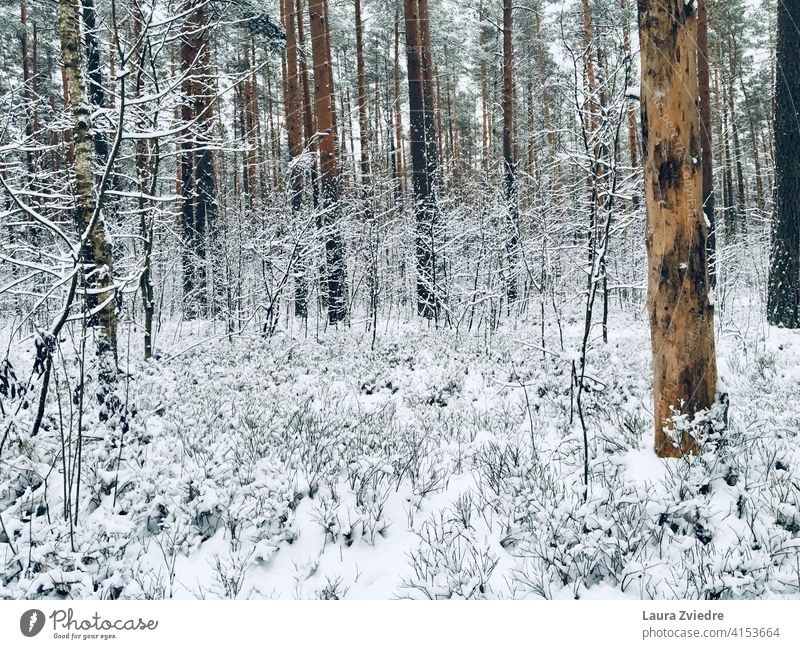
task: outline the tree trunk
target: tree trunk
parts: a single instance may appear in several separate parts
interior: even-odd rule
[[[362,185],[366,187],[370,174],[370,165],[368,149],[368,130],[367,107],[366,80],[363,47],[363,30],[361,14],[361,0],[355,0],[355,25],[358,102],[359,129],[360,139],[360,160]]]
[[[551,156],[555,151],[555,143],[552,125],[549,90],[547,88],[545,49],[541,33],[541,13],[537,11],[535,15],[535,33],[537,41],[537,57],[539,73],[539,78],[542,90],[542,112],[544,125],[546,132],[546,139],[551,151]]]
[[[394,36],[395,40],[394,59],[394,103],[395,129],[396,148],[397,154],[396,165],[397,173],[399,180],[399,190],[400,198],[406,192],[405,167],[405,158],[403,142],[402,113],[400,109],[400,64],[399,60],[400,44],[400,14],[398,9],[395,16],[395,27]]]
[[[592,44],[593,38],[590,5],[588,0],[583,0],[583,32],[584,60],[586,72],[587,87],[589,96],[588,106],[589,120],[587,126],[590,134],[595,132],[597,127],[594,97],[595,89],[596,85],[595,81],[594,66],[592,55]]]
[[[31,78],[27,18],[27,6],[23,0],[20,5],[21,39],[21,49],[23,80],[23,95],[25,99],[25,136],[32,141],[35,131],[34,123],[35,107],[35,92],[33,86],[33,79]],[[35,177],[35,168],[33,151],[29,149],[25,152],[29,177],[32,182]],[[30,141],[27,146],[32,148],[34,142]]]
[[[289,157],[289,186],[291,210],[296,220],[302,207],[302,179],[297,160],[303,153],[303,125],[304,111],[298,68],[296,18],[293,0],[282,0],[282,13],[286,35],[285,62],[287,77],[286,90],[287,94],[285,103]],[[307,253],[304,246],[299,246],[295,272],[294,312],[297,317],[306,318],[308,314],[307,300],[308,296],[308,289],[305,266]],[[303,237],[302,232],[298,231],[298,237]]]
[[[740,76],[740,85],[744,100],[750,131],[751,148],[753,156],[756,192],[757,200],[757,207],[760,211],[764,211],[765,207],[765,201],[763,185],[757,133],[753,112],[743,78]]]
[[[716,239],[714,205],[715,199],[714,192],[711,109],[710,80],[708,49],[708,35],[707,0],[698,0],[698,76],[701,126],[700,137],[702,152],[702,188],[703,208],[707,223],[708,231],[708,250],[709,280],[712,287],[716,284]]]
[[[729,71],[726,95],[727,99],[733,138],[736,176],[736,210],[738,222],[736,227],[744,234],[748,228],[746,208],[745,186],[742,159],[742,154],[738,124],[736,117],[735,94],[735,81],[737,74],[737,59],[734,53],[729,53]]]
[[[345,319],[347,314],[347,298],[344,242],[340,227],[340,182],[337,149],[338,136],[335,114],[335,97],[331,61],[327,5],[325,0],[309,0],[310,31],[313,57],[317,129],[320,134],[319,145],[321,176],[321,190],[322,208],[321,223],[325,240],[326,264],[325,294],[329,324],[335,324]]]
[[[768,319],[771,324],[783,327],[800,328],[800,130],[798,126],[800,118],[800,42],[797,36],[797,27],[800,23],[800,0],[785,0],[778,5],[777,63],[779,72],[776,79],[775,122],[775,162],[776,166],[775,197],[768,299]]]
[[[209,141],[212,122],[212,74],[210,68],[210,30],[207,3],[188,0],[184,8],[187,14],[182,28],[180,53],[181,61],[183,103],[181,109],[181,119],[184,124],[194,123],[181,142],[181,177],[182,223],[184,241],[183,272],[184,304],[189,318],[201,316],[207,304],[206,245],[207,228],[213,218],[216,206],[212,156],[209,146]]]
[[[639,144],[637,134],[635,109],[633,100],[628,103],[628,138],[630,162],[632,168],[636,169],[639,165]],[[626,55],[631,56],[631,51],[630,27],[629,25],[627,7],[627,0],[620,0],[621,7],[623,11],[623,45]],[[638,195],[634,200],[634,205],[638,204]],[[707,0],[699,0],[704,5]]]
[[[86,294],[86,305],[90,315],[89,326],[99,325],[98,338],[98,354],[102,379],[112,380],[116,372],[117,334],[117,323],[115,290],[113,284],[113,262],[111,242],[108,240],[102,214],[97,202],[101,198],[96,195],[93,168],[95,152],[92,131],[91,111],[86,99],[83,78],[80,68],[80,40],[77,28],[74,3],[70,0],[58,0],[58,31],[70,107],[73,114],[72,142],[74,151],[74,165],[76,204],[74,214],[76,229],[82,235],[90,228],[81,253]]]
[[[502,99],[503,121],[503,152],[506,204],[509,232],[506,245],[508,266],[506,281],[506,297],[509,306],[517,300],[516,271],[519,242],[519,211],[515,170],[514,147],[514,85],[513,70],[514,60],[512,34],[513,25],[512,0],[504,0],[503,13],[503,94]]]
[[[661,457],[671,457],[698,451],[698,442],[689,431],[676,432],[676,412],[691,417],[714,405],[716,386],[716,365],[712,306],[710,302],[707,269],[707,229],[702,209],[702,179],[698,80],[697,75],[697,12],[683,0],[640,0],[638,5],[641,40],[643,161],[647,212],[646,238],[649,267],[648,307],[651,328],[655,427],[655,450]]]
[[[105,108],[105,94],[102,84],[102,76],[99,45],[97,35],[96,15],[94,0],[81,0],[84,31],[84,38],[87,60],[87,70],[89,94],[89,99],[92,105],[100,109]],[[95,147],[97,158],[101,166],[105,165],[108,155],[108,143],[102,131],[97,129],[94,134]]]
[[[434,176],[436,168],[436,139],[429,85],[426,81],[427,56],[425,50],[422,28],[427,16],[423,18],[418,0],[404,0],[404,15],[406,30],[406,45],[409,93],[410,131],[410,143],[412,162],[412,186],[415,202],[417,278],[417,313],[428,319],[435,317],[437,306],[435,283],[434,237],[436,214],[436,201],[434,183]]]
[[[722,102],[721,111],[724,136],[723,186],[723,202],[725,218],[725,238],[727,243],[732,243],[738,238],[740,226],[739,211],[734,198],[733,177],[734,157],[731,153],[730,139],[729,134],[731,133],[729,107],[726,86],[723,79],[721,86],[721,94]]]
[[[153,352],[153,323],[155,308],[154,290],[152,279],[153,217],[148,218],[146,193],[154,196],[158,173],[150,173],[148,147],[151,146],[146,139],[137,139],[135,147],[135,162],[139,193],[138,209],[140,216],[140,235],[143,241],[142,268],[140,279],[140,289],[143,307],[143,336],[144,360],[151,359]],[[131,56],[134,97],[139,98],[143,95],[143,86],[146,46],[141,40],[144,21],[140,5],[135,5],[132,9],[134,40],[137,45]],[[147,123],[140,123],[139,127],[143,130],[147,128]],[[156,159],[156,172],[158,162]]]
[[[315,118],[312,107],[305,48],[305,35],[303,5],[303,0],[296,0],[296,11],[297,43],[299,51],[299,69],[302,85],[303,115],[305,146],[313,155],[313,163],[311,167],[310,176],[314,209],[318,208],[319,202],[319,191],[317,173],[317,162],[316,157],[317,147],[315,135]]]
[[[479,11],[479,41],[480,69],[481,91],[482,136],[482,166],[484,177],[488,177],[489,165],[489,121],[488,74],[488,67],[486,59],[486,39],[485,28],[483,24],[483,9],[481,4]]]

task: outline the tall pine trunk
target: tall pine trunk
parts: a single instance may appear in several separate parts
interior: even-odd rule
[[[791,328],[800,328],[800,125],[800,102],[800,43],[796,30],[800,24],[800,0],[783,0],[778,6],[777,63],[775,113],[775,164],[776,168],[774,213],[768,299],[768,320],[774,325]]]
[[[289,178],[289,199],[292,212],[297,220],[302,207],[302,178],[298,160],[303,152],[303,123],[304,111],[298,66],[296,18],[293,0],[282,0],[282,11],[286,36],[285,63],[287,77],[285,105],[288,146],[290,159]],[[307,301],[308,289],[305,266],[307,253],[304,246],[298,246],[295,273],[294,311],[296,316],[306,318],[308,313]],[[298,229],[298,237],[303,238],[303,233]]]
[[[435,191],[436,154],[437,148],[430,67],[430,51],[426,49],[425,30],[427,26],[427,15],[417,0],[404,0],[404,15],[406,30],[406,45],[409,93],[410,131],[410,144],[412,163],[412,188],[415,202],[417,278],[417,313],[428,319],[434,318],[438,309],[435,287],[435,230],[437,209]]]
[[[395,121],[396,157],[396,170],[399,182],[398,193],[400,198],[406,193],[406,186],[405,158],[403,140],[402,113],[400,109],[400,16],[399,10],[395,14],[394,41],[394,91],[393,102]]]
[[[698,7],[698,74],[701,126],[700,138],[702,151],[702,188],[703,208],[708,228],[708,249],[709,281],[713,287],[716,282],[716,236],[714,206],[715,199],[714,190],[712,140],[710,77],[708,45],[708,31],[707,0],[699,0]]]
[[[314,71],[315,99],[321,173],[321,224],[325,243],[326,273],[324,291],[329,323],[334,325],[347,317],[347,298],[344,242],[339,223],[341,212],[340,200],[341,186],[337,153],[338,132],[335,114],[335,97],[332,72],[327,5],[325,0],[309,0],[310,31]]]
[[[188,129],[181,142],[181,218],[183,233],[183,285],[186,315],[190,318],[202,315],[207,305],[206,244],[207,230],[214,216],[216,205],[212,154],[209,146],[212,122],[212,75],[210,67],[210,29],[207,3],[188,0],[183,8],[187,13],[181,33],[180,50],[183,101],[181,107],[181,120]]]
[[[641,41],[643,161],[647,212],[648,290],[648,307],[651,329],[655,426],[655,450],[661,457],[671,457],[698,451],[697,439],[688,431],[677,432],[673,416],[679,413],[691,417],[712,407],[716,393],[716,365],[712,306],[710,302],[707,268],[707,232],[702,203],[701,131],[697,69],[697,39],[698,17],[695,8],[682,0],[640,0],[638,6]]]
[[[305,35],[303,5],[303,0],[296,0],[296,18],[299,71],[302,87],[303,115],[304,139],[306,149],[313,154],[313,163],[310,170],[310,178],[312,189],[313,204],[315,209],[319,206],[319,193],[316,154],[317,150],[315,122],[315,117],[312,107],[309,79],[305,50]]]
[[[368,148],[368,130],[366,80],[363,46],[363,29],[361,13],[361,0],[355,0],[355,23],[356,45],[357,81],[358,101],[358,109],[360,144],[360,158],[362,186],[366,188],[369,182],[370,170],[370,164]]]
[[[513,43],[513,27],[512,0],[504,0],[503,15],[503,92],[502,99],[503,121],[503,153],[506,205],[508,221],[508,234],[506,246],[507,258],[506,296],[509,306],[517,300],[516,269],[519,252],[519,212],[514,153],[514,85],[513,68],[514,64]]]
[[[87,61],[87,70],[89,94],[89,99],[92,105],[100,109],[105,108],[105,93],[102,83],[102,75],[99,42],[97,36],[97,21],[94,0],[81,0],[84,31],[84,39]],[[94,138],[96,154],[101,166],[105,164],[108,157],[108,142],[101,130],[95,129]]]

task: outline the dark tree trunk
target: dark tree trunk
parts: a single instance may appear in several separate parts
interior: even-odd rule
[[[503,152],[506,204],[508,223],[508,235],[506,245],[507,259],[506,296],[509,306],[517,300],[516,269],[519,252],[519,213],[514,152],[514,84],[513,71],[514,61],[512,33],[513,25],[512,0],[504,0],[503,15],[503,92],[502,99],[503,121]]]
[[[97,35],[96,12],[93,0],[81,0],[85,47],[87,59],[87,70],[89,94],[89,99],[92,105],[101,109],[105,107],[105,94],[102,84],[102,76],[99,45]],[[108,157],[108,143],[101,129],[95,129],[94,140],[97,158],[101,166],[105,164]]]
[[[422,8],[417,0],[404,0],[404,15],[406,30],[406,45],[409,93],[410,131],[410,143],[412,162],[412,188],[415,202],[417,277],[417,313],[428,319],[434,318],[438,310],[438,304],[435,287],[435,232],[437,209],[435,190],[435,176],[437,164],[436,149],[436,130],[434,117],[430,65],[430,52],[426,48],[427,14],[422,14]]]
[[[700,113],[701,123],[700,142],[702,149],[702,188],[703,208],[708,227],[708,250],[709,280],[712,287],[716,284],[716,237],[714,207],[715,198],[714,193],[711,108],[710,81],[708,50],[708,35],[707,0],[699,0],[698,7],[698,80],[700,96]]]
[[[768,301],[768,317],[771,324],[791,328],[800,328],[800,125],[800,102],[800,42],[796,31],[800,23],[800,0],[784,0],[778,4],[777,63],[775,113],[775,160],[776,166],[775,199]]]
[[[184,8],[187,12],[182,31],[180,52],[183,102],[181,108],[181,120],[185,124],[193,123],[184,135],[180,146],[182,223],[184,240],[183,261],[183,284],[186,315],[190,318],[202,315],[207,305],[206,248],[207,229],[214,215],[216,206],[212,155],[209,144],[212,121],[212,74],[210,68],[210,30],[207,3],[188,0]]]

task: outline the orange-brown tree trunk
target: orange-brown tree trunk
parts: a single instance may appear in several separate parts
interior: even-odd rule
[[[296,27],[296,14],[293,0],[282,0],[282,13],[286,35],[285,66],[287,76],[285,105],[287,134],[290,162],[289,167],[289,182],[290,204],[293,214],[297,215],[302,207],[302,177],[296,161],[303,154],[303,122],[304,112],[298,64],[297,32]],[[295,264],[295,281],[294,310],[296,316],[306,318],[308,314],[307,300],[308,296],[308,288],[306,276],[306,249],[300,246]]]
[[[714,406],[717,379],[712,305],[710,301],[707,268],[707,229],[702,208],[701,130],[697,68],[697,11],[683,0],[638,0],[641,45],[643,161],[647,212],[646,237],[648,256],[648,307],[652,339],[655,431],[655,450],[662,458],[680,455],[698,450],[697,431],[678,426],[677,413],[690,418]]]
[[[303,0],[296,0],[296,18],[299,70],[302,87],[303,115],[305,146],[311,153],[316,154],[317,148],[315,134],[315,118],[312,106],[309,79],[305,49],[305,32],[304,23]],[[311,167],[310,174],[312,189],[313,204],[316,210],[319,200],[319,193],[317,173],[317,164],[316,155],[314,155],[314,162]]]
[[[320,154],[322,214],[320,219],[325,241],[326,261],[325,294],[329,324],[335,324],[345,319],[347,314],[347,298],[344,242],[340,227],[340,181],[337,154],[338,136],[335,113],[335,96],[331,61],[327,5],[325,0],[309,0],[310,32],[314,70],[315,102]]]

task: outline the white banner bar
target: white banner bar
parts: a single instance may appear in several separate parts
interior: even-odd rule
[[[800,647],[800,603],[793,600],[704,602],[573,601],[436,602],[390,601],[353,602],[271,601],[84,601],[60,602],[36,600],[0,602],[0,647],[105,646],[121,649],[164,646],[230,649],[249,646],[255,641],[259,647],[428,647],[444,649],[534,647],[555,643],[560,647],[590,647],[695,646],[703,648],[741,646],[771,648]]]

